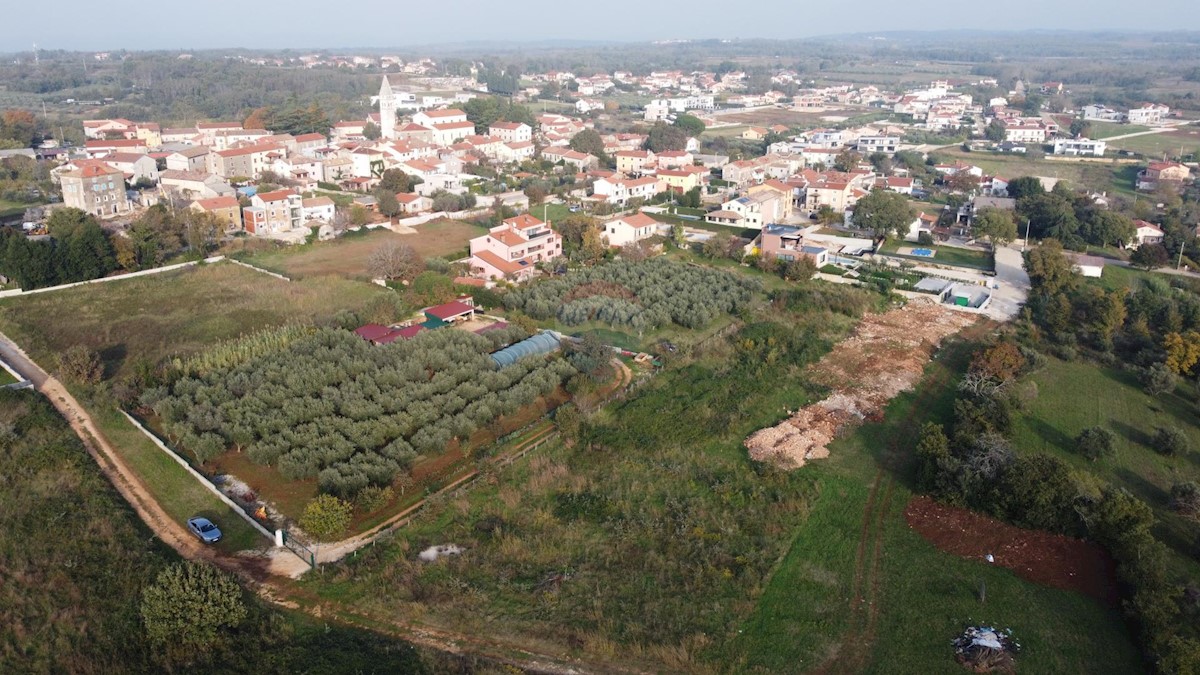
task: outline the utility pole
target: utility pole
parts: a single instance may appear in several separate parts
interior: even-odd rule
[[[1031,219],[1027,219],[1027,224],[1025,236],[1022,242],[1022,253],[1025,251],[1029,236]]]
[[[1182,259],[1185,247],[1185,243],[1182,239],[1180,242],[1180,248],[1176,267],[1177,271],[1181,266]]]

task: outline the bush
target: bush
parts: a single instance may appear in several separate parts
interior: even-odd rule
[[[154,584],[144,591],[140,610],[147,636],[161,651],[167,661],[186,662],[206,659],[227,637],[227,631],[240,625],[248,613],[243,601],[241,588],[231,576],[205,563],[186,562],[173,565],[160,572]]]
[[[1165,364],[1157,363],[1141,371],[1139,377],[1145,392],[1152,396],[1157,396],[1174,390],[1177,383],[1177,377]]]
[[[1076,444],[1078,452],[1085,457],[1093,461],[1102,458],[1111,457],[1115,452],[1114,443],[1116,438],[1112,432],[1102,427],[1096,426],[1084,430],[1076,437]]]
[[[1175,483],[1171,488],[1170,508],[1179,513],[1189,516],[1200,516],[1200,485],[1195,482]]]
[[[1152,447],[1161,454],[1169,456],[1173,456],[1187,453],[1190,448],[1190,440],[1186,434],[1178,428],[1171,427],[1169,428],[1158,428],[1152,441]]]
[[[310,501],[306,506],[299,522],[300,527],[307,533],[314,538],[321,541],[328,541],[344,533],[349,524],[352,513],[352,507],[349,503],[331,495],[322,494]]]
[[[394,491],[389,487],[369,486],[359,491],[354,500],[355,507],[362,513],[371,513],[380,509],[387,505],[394,498]]]
[[[57,356],[58,376],[69,383],[82,384],[94,384],[100,381],[103,373],[103,369],[98,353],[82,345],[74,345]]]

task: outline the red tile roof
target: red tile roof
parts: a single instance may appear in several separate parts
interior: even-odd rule
[[[475,312],[475,308],[472,306],[460,301],[455,301],[447,303],[429,308],[425,310],[425,314],[435,317],[444,321],[466,314]]]
[[[378,324],[367,324],[353,331],[355,334],[367,341],[374,341],[390,333],[394,329]]]

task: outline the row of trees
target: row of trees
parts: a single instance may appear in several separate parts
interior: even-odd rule
[[[514,327],[479,335],[462,331],[429,331],[409,340],[376,347],[345,331],[325,328],[290,340],[282,349],[264,355],[252,348],[248,360],[214,359],[235,362],[144,391],[141,401],[159,416],[165,433],[204,464],[232,447],[246,452],[253,462],[277,467],[284,477],[294,480],[317,478],[321,491],[350,498],[369,485],[386,487],[411,465],[418,454],[442,452],[454,439],[465,441],[471,433],[553,391],[576,370],[562,358],[530,358],[497,370],[488,353],[527,334]]]
[[[979,352],[961,382],[949,433],[940,425],[928,422],[923,429],[917,449],[920,487],[940,500],[984,511],[1020,526],[1090,538],[1105,546],[1117,561],[1118,574],[1130,593],[1125,606],[1139,625],[1143,647],[1162,673],[1194,672],[1200,665],[1200,641],[1194,609],[1188,609],[1166,563],[1166,548],[1152,533],[1155,521],[1151,507],[1125,490],[1106,485],[1098,488],[1093,478],[1077,475],[1063,460],[1042,453],[1015,453],[1009,438],[1014,419],[1037,390],[1020,385],[1019,378],[1044,358],[1008,342],[999,342]],[[1077,449],[1093,461],[1111,453],[1111,432],[1099,427],[1085,430],[1076,440]],[[1193,505],[1186,484],[1174,498],[1186,509]]]
[[[699,328],[709,323],[722,313],[735,313],[745,306],[759,287],[756,282],[724,271],[691,266],[661,258],[639,262],[620,260],[607,264],[570,272],[565,277],[543,281],[509,292],[504,299],[507,308],[521,311],[536,319],[556,318],[566,325],[577,325],[592,320],[632,328],[639,333],[672,323],[689,328]]]

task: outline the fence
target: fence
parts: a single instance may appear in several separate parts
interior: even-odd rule
[[[291,536],[289,532],[285,530],[279,530],[280,538],[278,542],[287,548],[304,561],[309,564],[311,569],[316,569],[317,565],[317,558],[315,552],[303,543]]]
[[[266,275],[285,281],[290,282],[294,280],[286,276],[233,258],[226,258],[227,261],[247,268]]]

